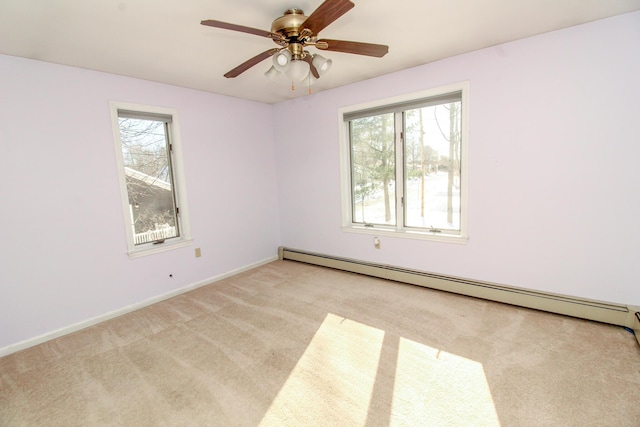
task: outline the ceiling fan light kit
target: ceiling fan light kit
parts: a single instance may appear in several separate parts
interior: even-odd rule
[[[282,16],[273,21],[270,32],[215,20],[204,20],[200,23],[204,25],[256,35],[272,39],[279,47],[270,49],[257,55],[224,74],[228,78],[234,78],[255,65],[272,56],[273,65],[264,73],[270,80],[275,81],[285,73],[292,81],[292,89],[294,89],[293,82],[299,82],[306,81],[310,86],[331,68],[332,60],[317,54],[312,54],[305,48],[312,47],[323,50],[377,57],[383,57],[388,51],[388,46],[375,44],[340,40],[318,39],[318,33],[355,6],[350,0],[325,0],[309,17],[305,16],[302,10],[295,8],[288,9]]]
[[[271,66],[265,73],[265,76],[270,80],[274,82],[278,80],[278,79],[282,74],[275,66]]]
[[[309,63],[301,60],[295,60],[291,62],[289,67],[286,73],[292,80],[297,82],[302,81],[308,76],[310,69]]]
[[[312,62],[313,64],[321,76],[325,73],[330,69],[332,64],[332,60],[330,59],[325,58],[318,54],[314,54]]]
[[[291,53],[287,50],[281,50],[273,56],[273,66],[280,72],[286,72],[290,64],[291,58]]]

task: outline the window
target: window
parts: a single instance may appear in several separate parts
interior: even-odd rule
[[[376,234],[390,233],[396,236],[460,242],[466,241],[467,194],[467,140],[468,82],[434,90],[373,103],[340,109],[340,119],[343,126],[341,141],[343,212],[343,230]]]
[[[184,196],[184,183],[181,166],[179,137],[176,112],[168,109],[117,103],[112,103],[112,112],[121,187],[129,254],[132,257],[158,252],[183,246],[189,243],[189,233],[186,218],[186,200]]]

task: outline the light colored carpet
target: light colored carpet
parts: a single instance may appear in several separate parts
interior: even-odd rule
[[[619,327],[534,311],[289,261],[278,261],[81,331],[0,359],[0,426],[84,425],[174,426],[640,426],[640,349],[631,333]]]

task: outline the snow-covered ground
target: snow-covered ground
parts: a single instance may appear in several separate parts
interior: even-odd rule
[[[421,214],[421,191],[422,183],[420,178],[411,179],[408,183],[406,190],[406,226],[411,227],[442,228],[455,229],[459,228],[460,208],[460,187],[454,184],[452,196],[453,214],[451,224],[447,220],[447,212],[448,172],[442,171],[437,173],[426,175],[424,181],[424,218]],[[384,197],[382,190],[371,196],[362,203],[355,203],[355,221],[377,224],[387,224],[392,225],[396,224],[394,203],[395,197],[395,183],[391,182],[389,188],[391,211],[391,221],[385,222]]]

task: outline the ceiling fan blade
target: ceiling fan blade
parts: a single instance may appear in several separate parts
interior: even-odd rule
[[[355,6],[350,0],[325,0],[305,21],[300,27],[302,29],[308,29],[315,35]]]
[[[279,34],[267,31],[249,27],[224,22],[215,20],[204,20],[200,22],[203,25],[246,33],[252,34],[269,38],[276,40],[284,40],[283,36]]]
[[[262,61],[273,55],[277,52],[281,50],[280,48],[273,48],[259,54],[241,64],[235,68],[223,75],[227,78],[232,78],[236,77],[245,71]]]
[[[316,47],[319,49],[331,51],[355,54],[377,57],[382,57],[388,53],[389,47],[385,45],[339,40],[322,39],[317,41]]]
[[[302,59],[309,64],[310,70],[313,76],[317,79],[320,77],[319,73],[317,69],[313,63],[313,59],[312,59],[311,55],[307,55]]]

